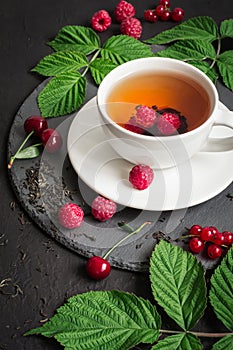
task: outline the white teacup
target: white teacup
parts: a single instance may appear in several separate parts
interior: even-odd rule
[[[223,143],[228,146],[222,149],[233,150],[233,137],[228,137],[215,140],[210,139],[209,135],[212,129],[215,125],[222,125],[233,129],[233,112],[225,110],[224,111],[219,108],[219,99],[217,89],[210,79],[202,72],[191,65],[175,59],[154,57],[133,60],[123,64],[112,70],[103,80],[99,87],[97,95],[97,103],[103,123],[103,127],[110,144],[113,148],[122,158],[127,160],[134,164],[146,164],[156,169],[162,169],[175,166],[186,161],[202,149],[208,150],[208,144],[210,149],[217,150],[221,150],[221,144]],[[151,136],[138,134],[128,130],[114,122],[109,115],[107,107],[109,94],[116,86],[119,81],[135,74],[155,74],[162,71],[171,74],[177,73],[194,81],[205,90],[208,95],[210,111],[209,116],[201,125],[194,129],[185,133],[166,136]]]

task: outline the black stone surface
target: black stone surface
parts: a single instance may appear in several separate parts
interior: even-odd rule
[[[45,83],[43,78],[29,71],[40,59],[52,51],[45,43],[52,39],[63,26],[69,24],[89,25],[91,16],[95,11],[104,8],[112,12],[117,2],[113,1],[85,1],[43,0],[37,3],[27,0],[21,2],[11,0],[0,4],[1,56],[1,82],[0,89],[1,107],[0,116],[2,161],[0,174],[1,194],[0,247],[0,283],[5,280],[7,286],[0,288],[0,349],[16,350],[29,349],[62,349],[56,341],[37,337],[22,337],[25,331],[38,325],[53,314],[56,308],[64,303],[66,297],[91,290],[105,290],[118,289],[135,293],[153,301],[147,269],[149,256],[156,241],[153,237],[154,232],[162,231],[173,237],[178,236],[194,223],[216,225],[221,230],[232,229],[233,188],[232,184],[220,194],[211,200],[184,211],[168,212],[158,214],[151,212],[142,214],[155,223],[135,241],[130,241],[111,255],[111,264],[119,268],[113,268],[111,275],[105,280],[97,283],[89,279],[85,274],[84,268],[87,256],[91,254],[102,254],[115,238],[116,223],[122,219],[132,222],[136,225],[144,218],[138,210],[124,209],[110,222],[98,225],[89,217],[93,230],[85,230],[78,241],[58,230],[45,213],[38,213],[39,207],[30,205],[24,183],[27,168],[38,167],[38,159],[31,161],[16,161],[10,175],[7,170],[8,152],[15,149],[23,136],[21,125],[26,116],[39,112],[35,100],[39,88]],[[171,5],[185,8],[186,19],[199,15],[209,15],[219,22],[230,17],[231,2],[226,0],[220,2],[215,0],[204,2],[200,0],[190,1],[174,0]],[[196,330],[210,332],[225,330],[213,314],[212,310],[208,308],[206,315],[196,326]],[[66,156],[62,174],[69,190],[77,189],[77,177]],[[143,39],[148,38],[163,30],[174,26],[172,22],[159,22],[155,24],[144,23]],[[219,98],[229,109],[233,109],[232,93],[218,82]],[[138,17],[142,19],[144,9],[155,6],[152,1],[132,1],[137,10]],[[114,23],[109,30],[100,35],[103,42],[108,37],[119,32],[119,25]],[[87,99],[95,96],[96,88],[89,82]],[[223,49],[232,49],[233,43],[231,39],[223,41]],[[203,340],[204,349],[210,349],[214,339]],[[170,320],[163,315],[164,328],[173,326]],[[55,126],[61,122],[63,118],[57,118],[48,122]],[[73,192],[73,200],[80,200],[78,192]],[[102,236],[101,243],[95,238],[100,231]],[[108,227],[111,231],[111,236],[105,237]],[[212,267],[207,261],[202,260],[207,268]],[[141,346],[136,349],[149,349],[149,346]],[[210,269],[207,274],[212,274]]]

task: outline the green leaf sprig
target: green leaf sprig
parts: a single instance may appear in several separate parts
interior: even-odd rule
[[[54,117],[69,114],[77,110],[84,102],[86,91],[86,73],[90,72],[95,84],[99,85],[105,76],[115,67],[125,62],[139,58],[157,56],[174,58],[188,62],[204,72],[215,83],[220,74],[225,85],[233,91],[233,49],[221,53],[221,43],[223,38],[233,38],[233,19],[223,20],[219,28],[214,20],[207,16],[198,16],[190,19],[143,42],[125,35],[118,35],[110,37],[102,46],[99,37],[90,27],[78,26],[64,26],[53,40],[48,44],[55,52],[43,58],[32,70],[51,79],[38,95],[38,104],[43,117]],[[171,44],[169,47],[154,54],[151,50],[150,44]],[[217,44],[216,50],[213,42]]]
[[[81,106],[84,101],[86,92],[86,82],[85,75],[89,70],[97,86],[109,72],[118,65],[133,59],[154,56],[149,46],[131,37],[124,35],[113,36],[109,39],[101,46],[99,37],[91,28],[80,26],[65,26],[59,32],[55,39],[48,44],[55,50],[55,52],[43,58],[32,71],[47,77],[53,77],[39,94],[38,99],[38,103],[42,116],[47,117],[54,117],[68,114],[75,111]]]
[[[26,335],[40,334],[46,337],[54,337],[67,350],[71,349],[90,350],[127,350],[141,343],[152,344],[151,350],[202,350],[201,337],[221,338],[213,345],[213,350],[232,350],[233,336],[233,248],[229,249],[225,257],[211,277],[209,297],[213,310],[229,331],[225,333],[212,334],[192,331],[192,329],[203,315],[208,302],[204,268],[190,252],[185,252],[179,247],[163,240],[155,247],[150,260],[150,278],[153,296],[155,300],[174,321],[179,326],[179,330],[166,330],[161,328],[162,322],[155,305],[148,301],[133,294],[119,291],[93,291],[74,296],[68,299],[66,304],[58,308],[56,314],[46,323],[41,327],[27,331]],[[163,340],[158,339],[161,334],[167,335]]]
[[[173,28],[160,33],[154,37],[144,41],[149,44],[163,44],[170,45],[165,49],[155,54],[160,57],[166,57],[173,58],[185,61],[193,65],[207,74],[212,81],[216,82],[220,74],[224,84],[233,91],[233,50],[221,52],[222,39],[227,38],[233,38],[233,19],[230,19],[222,21],[219,27],[213,19],[207,16],[199,16],[190,19],[178,25]]]

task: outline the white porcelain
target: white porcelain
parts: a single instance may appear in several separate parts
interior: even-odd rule
[[[156,211],[171,210],[185,208],[204,202],[215,196],[225,189],[232,182],[233,176],[233,151],[227,151],[222,149],[218,152],[199,152],[189,161],[178,166],[167,169],[159,170],[154,170],[155,175],[154,180],[150,187],[144,191],[134,190],[128,180],[129,172],[133,165],[129,162],[121,158],[110,146],[102,127],[102,122],[96,102],[96,98],[92,98],[76,115],[71,125],[69,130],[67,143],[69,156],[74,169],[78,175],[91,189],[104,196],[113,200],[118,203],[128,207]],[[222,137],[227,137],[232,135],[232,131],[227,128],[218,126],[210,134],[216,139],[221,140]],[[226,108],[223,104],[219,103],[219,110],[227,112]],[[82,194],[85,200],[85,187]]]
[[[97,95],[97,103],[104,126],[104,130],[111,146],[122,158],[136,164],[143,163],[151,166],[156,169],[161,169],[175,166],[188,160],[202,148],[207,143],[209,135],[214,125],[219,124],[233,128],[233,112],[227,111],[220,113],[218,103],[219,100],[217,91],[214,85],[208,77],[198,69],[191,65],[175,59],[155,57],[150,57],[130,61],[119,66],[110,72],[103,80],[99,87]],[[119,80],[135,73],[157,72],[162,71],[169,72],[177,72],[189,77],[202,85],[207,92],[209,96],[211,108],[211,114],[207,120],[199,127],[186,133],[179,135],[157,137],[137,134],[123,128],[116,123],[112,121],[107,112],[107,97],[109,92]],[[233,149],[233,138],[224,141],[231,145],[231,149]]]

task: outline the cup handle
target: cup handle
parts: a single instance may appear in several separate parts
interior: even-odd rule
[[[201,150],[203,152],[219,152],[232,151],[233,149],[233,136],[225,136],[227,137],[215,138],[210,136],[206,144]],[[233,130],[233,111],[231,111],[219,109],[217,117],[213,125],[213,127],[218,126],[224,126],[229,128]]]

